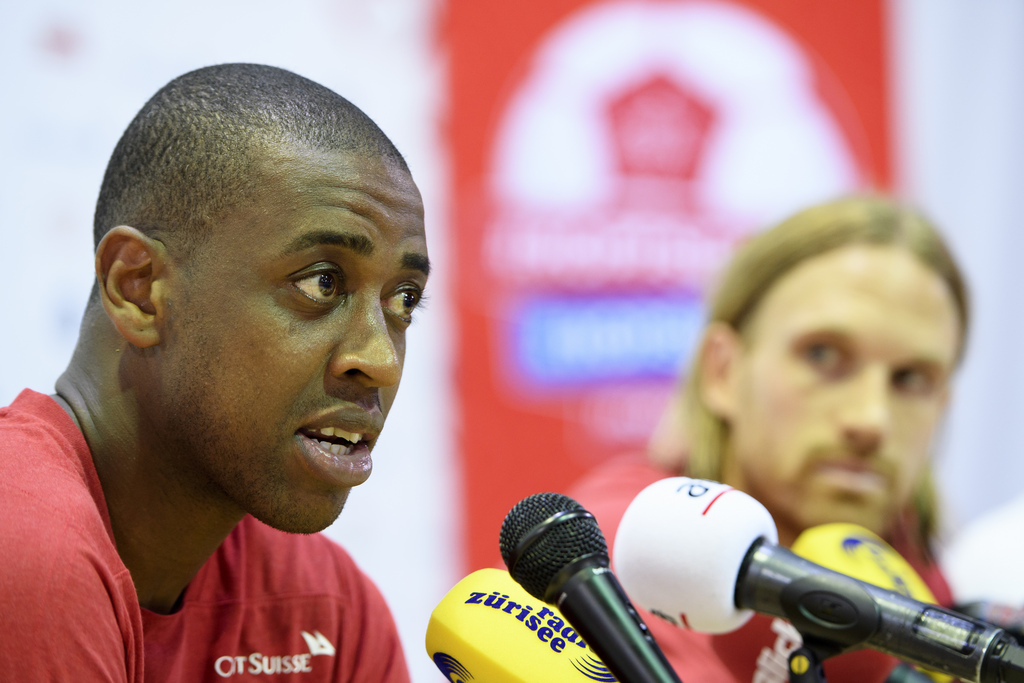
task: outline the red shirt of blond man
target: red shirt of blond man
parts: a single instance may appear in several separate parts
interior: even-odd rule
[[[610,538],[633,495],[657,478],[681,473],[726,483],[759,499],[774,517],[782,545],[790,545],[805,529],[831,522],[854,522],[892,543],[915,567],[941,602],[949,602],[949,590],[931,559],[930,546],[936,527],[937,505],[930,464],[931,445],[949,399],[950,379],[962,353],[970,315],[963,276],[935,227],[920,214],[887,198],[850,197],[809,208],[748,240],[727,266],[709,303],[709,322],[684,383],[653,438],[647,463],[620,462],[593,473],[572,494],[595,515]],[[786,681],[785,655],[799,644],[799,636],[787,623],[759,615],[730,635],[706,636],[674,628],[652,616],[647,620],[683,680],[707,674],[696,653],[712,650],[735,681]],[[884,681],[896,661],[879,653],[861,650],[825,662],[830,683]]]

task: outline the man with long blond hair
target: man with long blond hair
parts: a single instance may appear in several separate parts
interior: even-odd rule
[[[940,602],[949,602],[949,590],[934,563],[929,549],[936,527],[937,505],[929,462],[933,441],[949,399],[951,377],[963,353],[969,317],[968,295],[960,270],[935,227],[918,212],[884,197],[858,195],[811,207],[748,240],[728,264],[709,303],[708,323],[684,383],[671,405],[646,462],[617,462],[592,474],[572,492],[612,537],[627,504],[643,487],[661,477],[682,474],[721,481],[760,499],[775,519],[781,544],[790,545],[805,529],[831,522],[851,522],[867,528],[892,543],[921,575]],[[703,637],[648,618],[664,650],[684,680],[702,654],[713,653],[737,681],[772,681],[774,673],[763,670],[763,651],[785,635],[771,618],[756,615],[746,626],[730,634]],[[834,683],[885,680],[896,661],[877,652],[860,651],[826,661],[827,678]]]

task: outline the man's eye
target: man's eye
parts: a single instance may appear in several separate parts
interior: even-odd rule
[[[820,366],[832,366],[837,364],[839,360],[839,352],[835,347],[821,343],[816,343],[808,346],[805,350],[804,356],[813,364]]]
[[[309,275],[298,280],[294,283],[296,288],[304,295],[320,303],[328,303],[339,296],[341,287],[339,277],[336,273],[328,272],[320,272]]]
[[[895,371],[892,376],[892,380],[895,387],[900,391],[904,393],[916,395],[926,395],[932,393],[937,383],[936,379],[932,374],[920,369],[914,368],[903,368]]]
[[[815,342],[804,347],[802,356],[810,365],[818,371],[828,375],[837,375],[842,373],[848,363],[843,351],[835,345],[823,342]]]
[[[386,301],[387,308],[395,315],[405,322],[411,322],[414,310],[420,305],[424,298],[422,292],[415,289],[404,289],[390,296]]]

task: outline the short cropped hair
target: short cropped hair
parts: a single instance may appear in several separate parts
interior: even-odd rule
[[[265,65],[240,63],[217,65],[194,70],[170,81],[141,108],[115,147],[104,176],[94,218],[94,245],[113,227],[127,224],[150,236],[174,236],[175,247],[187,256],[201,243],[218,216],[252,196],[258,189],[256,172],[261,153],[281,145],[303,145],[315,150],[353,152],[389,159],[408,173],[408,168],[400,153],[375,123],[355,105],[324,86],[289,71]]]
[[[960,332],[958,359],[962,357],[970,318],[969,298],[964,278],[950,251],[935,226],[919,212],[888,198],[877,196],[852,196],[812,207],[753,237],[742,246],[728,265],[709,304],[708,322],[724,323],[740,334],[767,292],[778,280],[800,263],[838,248],[855,244],[889,245],[905,249],[933,271],[947,284],[957,310]],[[695,477],[717,480],[721,479],[729,436],[729,426],[703,403],[701,382],[702,360],[699,348],[686,380],[684,399],[685,422],[690,446],[688,472]],[[913,496],[914,537],[925,549],[937,530],[937,500],[931,467],[927,466]]]

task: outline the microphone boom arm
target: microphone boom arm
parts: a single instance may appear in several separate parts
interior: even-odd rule
[[[799,556],[787,549],[761,539],[752,545],[740,569],[735,598],[736,606],[787,619],[808,639],[838,644],[844,649],[865,646],[977,683],[1024,683],[1024,650],[1002,629],[937,606],[929,605],[824,568]]]

